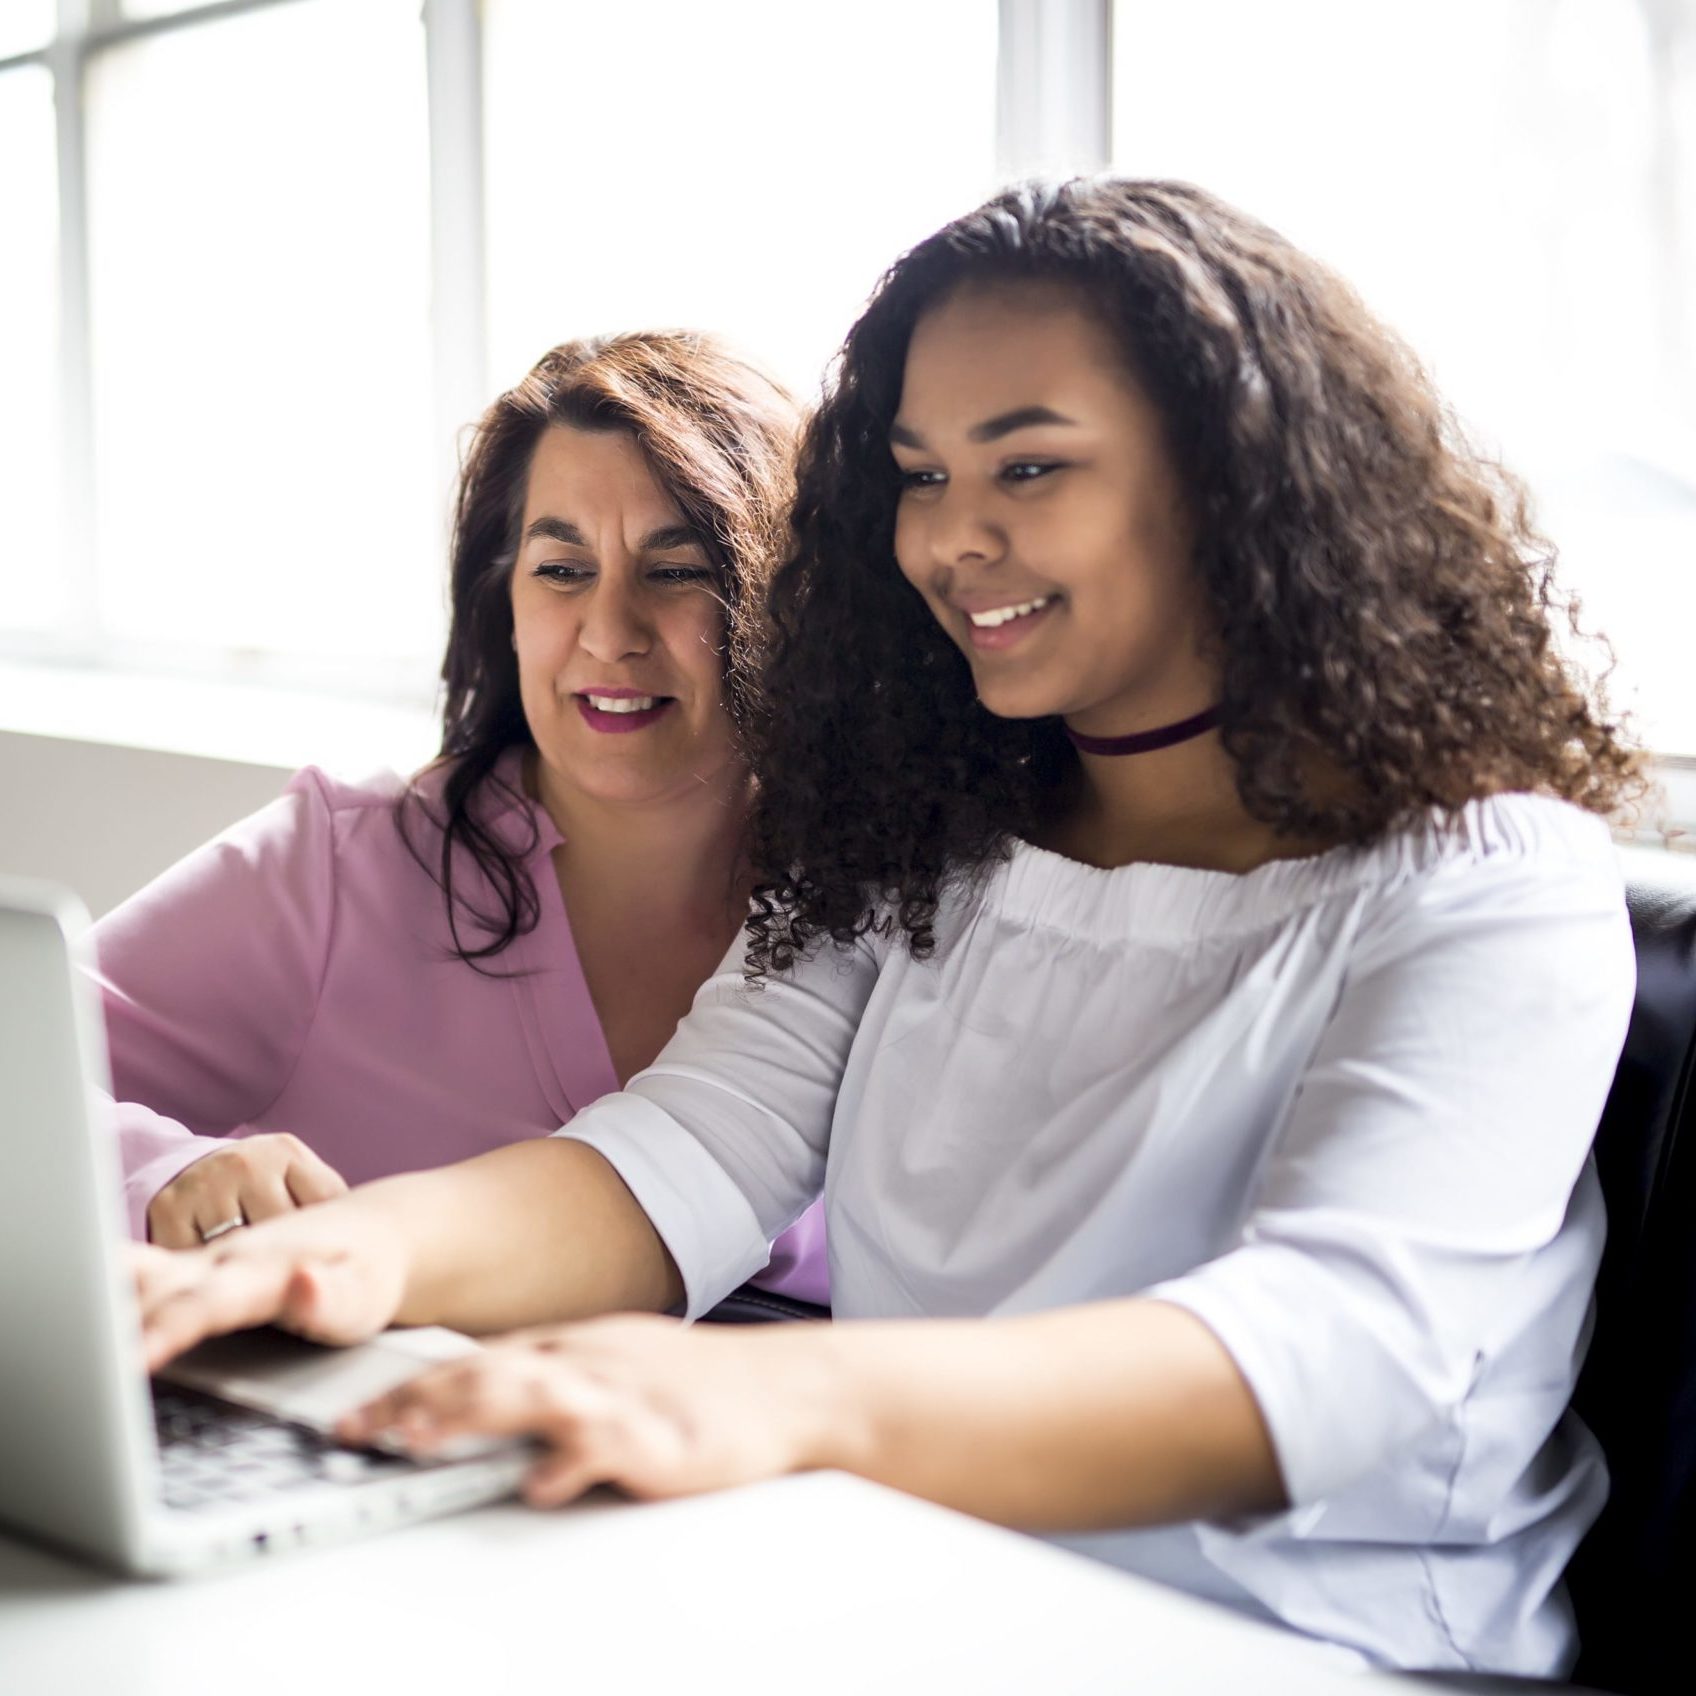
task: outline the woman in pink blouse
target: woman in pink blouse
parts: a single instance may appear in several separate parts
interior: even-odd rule
[[[98,952],[132,1231],[171,1247],[189,1246],[389,1173],[440,1165],[551,1130],[649,1064],[739,932],[750,889],[743,841],[750,782],[740,743],[762,650],[765,589],[785,524],[795,420],[793,403],[765,378],[699,335],[643,334],[560,346],[485,413],[466,460],[456,509],[442,756],[418,776],[342,784],[309,767],[277,801],[191,855],[99,924]],[[805,1301],[826,1301],[823,1237],[816,1209],[778,1240],[761,1285]]]

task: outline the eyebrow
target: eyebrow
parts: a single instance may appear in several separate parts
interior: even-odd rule
[[[639,552],[653,552],[689,546],[706,547],[705,541],[697,529],[687,524],[672,524],[658,527],[650,531],[640,540]],[[568,521],[550,515],[534,519],[524,532],[524,541],[545,539],[569,546],[588,548],[590,544],[579,527]]]
[[[1020,407],[998,415],[971,428],[967,438],[974,443],[990,443],[1021,429],[1044,425],[1075,426],[1077,421],[1043,405],[1036,404]],[[924,445],[921,437],[913,430],[897,422],[890,427],[890,439],[893,444],[920,450]]]
[[[558,518],[545,516],[536,519],[525,529],[524,541],[547,539],[566,545],[584,547],[588,545],[582,532],[574,524]]]
[[[641,552],[653,552],[692,546],[706,548],[705,540],[697,529],[686,523],[655,528],[642,537],[640,548]]]

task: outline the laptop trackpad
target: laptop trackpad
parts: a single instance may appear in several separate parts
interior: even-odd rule
[[[424,1371],[429,1365],[475,1352],[481,1346],[469,1336],[441,1327],[394,1328],[365,1343],[343,1348],[324,1347],[268,1326],[206,1340],[158,1370],[157,1377],[329,1435],[340,1416]],[[476,1448],[508,1446],[491,1443]]]

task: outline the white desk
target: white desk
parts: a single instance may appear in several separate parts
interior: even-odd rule
[[[816,1474],[676,1503],[642,1506],[600,1499],[554,1515],[506,1505],[191,1582],[125,1583],[0,1537],[0,1692],[7,1696],[327,1696],[493,1696],[496,1692],[673,1693],[794,1691],[795,1696],[926,1696],[1143,1692],[1165,1696],[1367,1696],[1419,1687],[1346,1669],[1337,1654],[1093,1563],[842,1475]]]

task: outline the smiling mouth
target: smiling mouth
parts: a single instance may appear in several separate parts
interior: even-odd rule
[[[585,691],[574,696],[583,719],[590,728],[603,734],[620,734],[641,730],[659,721],[676,702],[675,698],[661,695],[618,694],[614,696]]]
[[[631,695],[627,696],[609,696],[586,693],[579,696],[597,711],[615,713],[632,713],[648,711],[669,698],[660,696]]]
[[[1027,617],[1051,604],[1058,596],[1051,594],[1020,603],[976,613],[968,613],[967,617],[975,629],[995,629],[1021,618]]]
[[[971,648],[980,651],[1002,651],[1018,646],[1063,599],[1057,592],[1025,601],[966,614],[968,626],[966,634]]]

